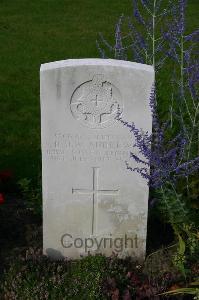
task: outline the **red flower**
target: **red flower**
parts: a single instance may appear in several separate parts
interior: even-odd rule
[[[2,193],[0,193],[0,205],[4,203],[5,201],[5,199]]]

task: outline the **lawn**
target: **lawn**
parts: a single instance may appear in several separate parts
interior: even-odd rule
[[[0,9],[0,90],[1,111],[0,124],[1,129],[0,166],[0,170],[7,169],[12,170],[16,179],[25,178],[36,178],[41,169],[40,150],[40,115],[39,92],[39,69],[41,64],[47,62],[72,58],[76,58],[99,57],[95,42],[99,32],[103,32],[107,39],[113,40],[114,34],[114,27],[117,20],[121,13],[130,14],[132,9],[130,0],[72,0],[35,0],[31,1],[25,0],[1,0]],[[197,27],[198,15],[198,0],[190,0],[188,4],[187,14],[188,32]]]

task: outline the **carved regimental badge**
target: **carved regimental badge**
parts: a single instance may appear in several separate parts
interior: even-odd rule
[[[81,122],[82,124],[91,128],[103,128],[109,126],[115,122],[115,117],[118,111],[122,112],[122,101],[120,92],[114,85],[109,82],[105,80],[104,75],[99,74],[94,76],[92,80],[85,82],[76,88],[72,95],[70,104],[72,113],[75,119]]]

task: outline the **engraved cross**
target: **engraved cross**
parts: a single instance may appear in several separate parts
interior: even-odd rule
[[[102,102],[103,100],[104,99],[99,99],[97,94],[96,96],[95,94],[95,98],[91,100],[91,102],[95,102],[95,105],[98,106],[98,102]]]
[[[99,169],[99,167],[93,167],[92,169],[93,173],[92,183],[92,189],[76,189],[72,188],[72,192],[73,194],[86,195],[92,195],[92,230],[91,228],[92,236],[97,230],[97,211],[98,199],[98,195],[101,195],[114,196],[119,194],[119,189],[113,190],[100,190],[98,187]]]

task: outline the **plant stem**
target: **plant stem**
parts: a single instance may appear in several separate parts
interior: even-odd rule
[[[154,0],[153,8],[153,12],[152,17],[153,26],[152,31],[153,29],[152,35],[153,39],[152,37],[152,48],[153,60],[153,65],[155,70],[156,65],[154,64],[156,64],[155,55],[155,34],[156,18],[156,0]]]

